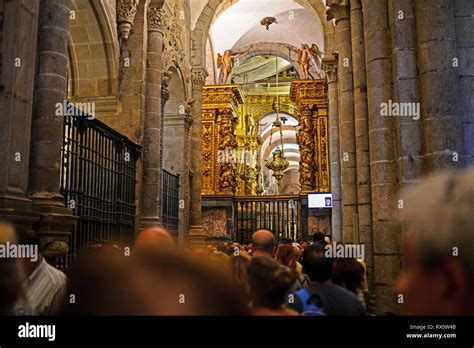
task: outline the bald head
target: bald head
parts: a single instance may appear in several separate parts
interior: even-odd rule
[[[138,236],[134,246],[137,248],[145,248],[149,249],[151,248],[159,250],[167,250],[175,248],[175,244],[172,238],[168,232],[164,228],[156,226],[144,229]]]
[[[252,237],[252,241],[254,253],[255,256],[262,256],[267,255],[272,256],[273,251],[275,244],[275,240],[274,236],[272,232],[268,230],[257,230]]]

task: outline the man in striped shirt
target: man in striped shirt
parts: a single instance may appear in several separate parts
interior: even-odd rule
[[[24,288],[24,298],[16,303],[15,309],[15,313],[21,315],[57,315],[65,298],[67,286],[67,278],[65,274],[47,263],[45,259],[40,255],[36,261],[26,258],[22,259],[23,267],[27,279]],[[18,240],[19,244],[28,245],[37,245],[40,251],[40,241],[38,235],[32,231],[24,231],[18,230]]]

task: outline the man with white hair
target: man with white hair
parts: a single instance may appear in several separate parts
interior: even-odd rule
[[[465,171],[444,173],[429,178],[411,188],[404,198],[404,207],[402,217],[404,231],[403,244],[405,261],[403,270],[397,282],[397,291],[404,296],[404,307],[406,314],[417,315],[474,315],[474,168]]]

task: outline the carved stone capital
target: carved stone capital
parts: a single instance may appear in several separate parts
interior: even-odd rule
[[[328,79],[328,82],[331,83],[337,81],[337,66],[338,62],[337,57],[333,57],[335,58],[324,58],[322,61],[322,67]]]
[[[195,118],[192,114],[188,113],[185,114],[185,120],[184,118],[185,123],[185,127],[189,130],[192,125],[194,124]]]
[[[349,0],[328,0],[327,3],[328,8],[326,12],[327,16],[327,20],[330,21],[334,19],[336,20],[336,23],[341,20],[346,19],[348,20],[350,17],[350,7]]]
[[[138,6],[139,4],[139,0],[117,0],[116,10],[117,12],[117,17],[118,29],[120,36],[120,38],[124,40],[128,40],[130,34],[133,29],[133,24],[137,11]]]
[[[171,73],[167,71],[165,72],[164,72],[161,78],[161,105],[163,109],[165,105],[167,101],[168,101],[171,94],[169,87],[170,82],[171,78]]]
[[[207,76],[207,73],[204,71],[206,70],[200,70],[196,71],[193,71],[191,77],[192,83],[192,87],[196,89],[201,89],[205,84]]]
[[[169,25],[169,21],[166,12],[163,8],[149,7],[147,12],[148,24],[148,32],[159,32],[164,35]]]
[[[186,102],[185,110],[186,114],[192,114],[192,112],[194,105],[196,101],[196,100],[192,98],[188,98],[188,100]]]

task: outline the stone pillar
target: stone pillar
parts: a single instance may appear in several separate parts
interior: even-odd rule
[[[457,45],[459,72],[460,95],[462,107],[464,138],[464,152],[466,165],[474,165],[474,60],[474,1],[454,0],[455,21]]]
[[[33,209],[41,214],[40,221],[34,226],[42,239],[42,243],[46,243],[56,240],[69,241],[69,236],[76,219],[72,214],[71,210],[65,207],[64,197],[60,194],[61,168],[61,152],[63,144],[64,119],[56,114],[56,105],[65,103],[67,89],[68,37],[70,14],[70,0],[41,0],[40,5],[40,13],[37,72],[35,84],[34,114],[32,128],[32,150],[30,162],[29,191],[32,198]]]
[[[184,163],[184,174],[182,180],[182,189],[180,194],[185,203],[183,210],[180,206],[180,212],[182,217],[183,223],[182,222],[183,229],[180,234],[181,239],[179,241],[181,245],[187,245],[189,238],[190,219],[192,203],[191,198],[191,192],[192,188],[191,185],[192,159],[191,155],[192,127],[195,121],[195,117],[193,111],[193,107],[195,103],[195,99],[189,98],[186,104],[185,124],[184,141],[184,152],[185,156]]]
[[[392,53],[391,57],[392,61],[393,102],[400,103],[415,103],[419,106],[420,98],[419,83],[416,58],[416,27],[414,9],[412,0],[389,0],[389,23],[391,31]],[[422,167],[421,120],[417,116],[399,118],[397,139],[400,139],[398,150],[398,175],[401,179],[399,183],[399,190],[403,189],[404,185],[417,181],[422,175]]]
[[[357,202],[356,152],[355,143],[354,101],[353,88],[353,69],[350,20],[349,11],[349,4],[347,0],[330,0],[328,3],[329,8],[327,12],[329,20],[336,19],[336,26],[335,33],[337,45],[337,50],[339,55],[338,64],[339,104],[339,114],[341,169],[342,205],[343,231],[343,241],[347,243],[354,243],[354,233],[358,226],[357,221],[358,217]]]
[[[147,61],[145,96],[145,112],[143,146],[143,174],[142,205],[141,228],[149,227],[160,223],[161,179],[162,166],[161,159],[161,155],[162,105],[162,64],[163,36],[167,26],[167,21],[164,9],[155,7],[149,7],[147,12],[148,22]]]
[[[30,138],[31,131],[35,75],[39,9],[39,1],[20,0],[3,2],[0,9],[0,149],[0,169],[0,219],[4,219],[30,230],[39,217],[38,213],[33,212],[31,200],[27,197],[29,164],[31,147]]]
[[[423,127],[423,166],[426,173],[443,169],[462,166],[464,162],[464,156],[463,141],[464,135],[462,127],[461,102],[459,82],[459,68],[454,65],[458,55],[456,41],[456,30],[454,16],[454,2],[450,0],[415,0],[415,9],[418,44],[418,63],[420,79],[421,101],[421,116]]]
[[[382,103],[387,103],[392,98],[391,81],[390,46],[387,9],[387,0],[362,0],[365,43],[367,78],[367,90],[369,126],[370,163],[372,206],[372,217],[374,264],[374,276],[377,313],[392,312],[398,312],[398,306],[394,290],[394,283],[400,271],[400,259],[399,246],[400,228],[398,219],[397,192],[397,182],[396,149],[398,141],[396,137],[396,124],[399,119],[382,116],[381,107]]]
[[[357,239],[356,242],[364,245],[369,287],[371,294],[373,291],[373,270],[372,216],[370,177],[370,162],[369,149],[368,126],[367,93],[367,87],[365,63],[365,43],[361,0],[350,0],[351,11],[350,15],[351,25],[352,47],[353,77],[354,81],[354,106],[356,150],[357,174],[357,197],[359,222]]]
[[[202,106],[202,91],[207,75],[206,70],[202,67],[194,67],[192,73],[192,97],[195,101],[193,109],[193,113],[195,118],[191,131],[191,144],[192,144],[190,153],[191,157],[191,166],[193,174],[191,188],[191,214],[189,236],[189,241],[191,245],[196,246],[203,245],[206,237],[203,231],[202,224],[201,199],[201,166],[202,158],[201,154],[202,138],[202,116],[201,112]]]
[[[328,99],[329,137],[329,148],[331,181],[332,205],[332,219],[331,223],[332,239],[337,242],[342,242],[342,231],[341,180],[340,157],[339,125],[338,102],[337,62],[337,59],[324,59],[323,64],[328,80]]]

